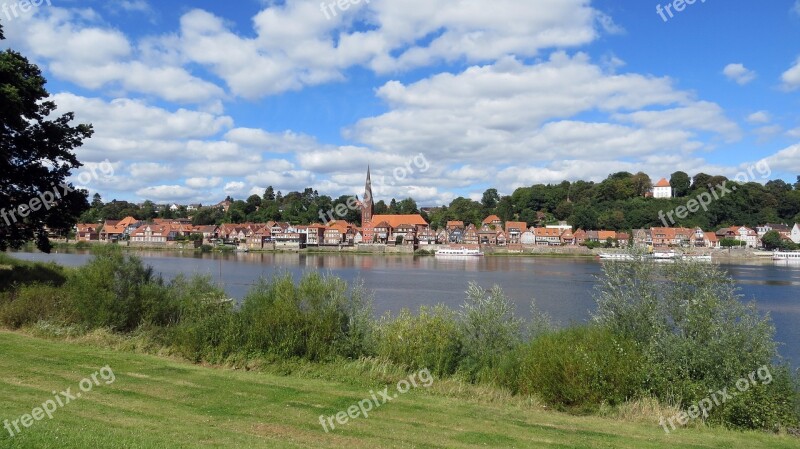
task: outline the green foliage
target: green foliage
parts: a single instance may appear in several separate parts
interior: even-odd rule
[[[459,325],[462,341],[462,349],[463,359],[461,365],[463,372],[472,380],[490,380],[495,376],[494,372],[506,355],[521,342],[522,320],[514,317],[514,305],[499,286],[495,286],[488,291],[471,281],[466,292],[467,297],[459,312]]]
[[[22,286],[13,291],[0,293],[0,324],[11,329],[15,329],[42,321],[63,321],[71,310],[66,303],[66,292],[59,288],[49,285],[33,284]]]
[[[783,366],[771,366],[769,383],[763,382],[760,377],[755,377],[756,385],[751,384],[748,390],[744,393],[737,391],[737,395],[722,405],[720,413],[712,415],[712,421],[736,429],[760,429],[777,432],[786,428],[796,427],[800,421],[800,416],[795,405],[800,396],[793,382],[790,369]]]
[[[154,306],[160,307],[160,301],[166,297],[162,280],[154,275],[151,267],[145,267],[138,257],[123,254],[118,247],[105,247],[94,252],[96,257],[70,277],[65,286],[69,292],[79,323],[91,327],[107,327],[119,331],[131,331],[141,324],[143,320],[158,313],[153,310]]]
[[[93,132],[91,125],[83,124],[71,125],[75,118],[73,112],[58,116],[55,105],[45,87],[46,81],[39,68],[20,54],[10,49],[0,52],[0,144],[0,183],[3,187],[0,196],[0,212],[9,223],[0,233],[0,252],[10,248],[19,248],[32,240],[41,251],[49,252],[51,247],[48,237],[48,229],[66,233],[77,221],[79,215],[88,208],[87,193],[81,190],[63,192],[62,184],[75,188],[66,181],[74,169],[81,167],[73,151],[81,146],[84,140],[90,138]],[[59,198],[52,194],[55,185],[59,190]],[[4,214],[18,212],[10,218]],[[19,213],[21,207],[25,207],[24,215]],[[45,191],[51,198],[46,200]]]
[[[766,250],[790,250],[794,249],[795,245],[790,241],[784,240],[779,232],[775,231],[768,231],[762,238],[762,242]]]
[[[762,366],[769,365],[778,355],[774,338],[775,330],[769,317],[760,315],[754,303],[743,303],[732,281],[723,270],[714,265],[692,262],[678,262],[669,266],[642,260],[632,263],[606,263],[597,298],[598,308],[594,319],[617,334],[632,339],[643,349],[648,368],[646,384],[648,391],[663,401],[682,407],[705,398],[710,390],[717,390]],[[738,407],[736,422],[757,421],[757,416],[744,417],[745,410],[757,411],[758,407]],[[779,402],[770,402],[780,416],[790,416],[792,412]],[[715,417],[722,409],[712,412],[712,418],[726,420],[725,416]]]
[[[724,248],[734,248],[741,247],[746,245],[746,242],[742,241],[732,238],[724,238],[719,241],[720,246]]]
[[[417,315],[412,315],[407,309],[403,309],[397,317],[384,316],[376,326],[377,354],[414,371],[425,368],[438,377],[455,374],[461,355],[461,338],[455,312],[443,305],[432,307],[421,307]]]
[[[676,198],[680,198],[686,196],[690,189],[691,185],[691,179],[687,173],[681,171],[677,171],[671,175],[670,180],[670,184],[673,190],[673,194]]]
[[[281,357],[298,357],[310,360],[329,360],[337,356],[356,357],[371,351],[371,303],[364,293],[363,286],[357,285],[349,290],[345,282],[337,278],[323,276],[317,273],[308,273],[296,285],[291,275],[286,274],[268,281],[263,280],[251,290],[245,298],[239,313],[244,338],[243,345],[250,351],[275,355]]]
[[[635,397],[641,392],[645,377],[644,356],[633,340],[616,334],[606,328],[591,326],[571,328],[563,331],[544,334],[518,349],[512,356],[518,367],[514,377],[504,379],[507,386],[516,393],[527,395],[536,395],[553,407],[586,410],[596,409],[601,403],[616,405]]]

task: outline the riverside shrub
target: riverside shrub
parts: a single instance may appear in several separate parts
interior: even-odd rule
[[[514,316],[514,305],[498,285],[487,291],[474,282],[470,282],[466,294],[466,299],[458,313],[458,321],[462,352],[459,369],[472,381],[481,381],[494,382],[497,378],[497,372],[506,356],[522,342],[522,321]]]
[[[582,326],[544,334],[519,348],[513,356],[517,361],[514,378],[505,378],[506,385],[514,392],[526,395],[535,395],[554,407],[564,409],[591,410],[604,403],[616,405],[638,396],[642,389],[644,378],[644,356],[633,340],[619,335],[606,328],[595,326]]]
[[[238,313],[242,331],[243,345],[248,351],[288,358],[297,357],[314,361],[327,360],[337,357],[354,358],[371,353],[372,308],[370,299],[365,295],[362,287],[349,288],[347,283],[338,278],[313,273],[306,274],[297,284],[289,273],[268,280],[262,280],[247,294]]]
[[[24,326],[34,324],[40,321],[51,321],[64,322],[71,310],[66,303],[67,296],[63,290],[49,285],[34,284],[22,286],[13,291],[0,293],[0,324],[11,329],[17,329]]]
[[[124,254],[118,247],[99,248],[92,260],[69,277],[65,287],[73,303],[72,307],[77,316],[78,322],[90,328],[106,327],[116,331],[129,332],[138,327],[147,316],[151,315],[148,305],[160,305],[166,294],[162,279],[154,274],[151,267],[145,267],[138,257]],[[151,300],[158,297],[158,301]]]
[[[731,278],[716,265],[689,261],[679,261],[664,266],[644,259],[633,262],[606,262],[597,297],[598,307],[594,319],[619,335],[634,340],[643,350],[647,365],[646,384],[648,392],[666,403],[683,408],[706,397],[709,391],[717,391],[762,366],[778,370],[772,363],[778,356],[774,327],[769,316],[760,314],[754,303],[744,303]],[[758,428],[770,430],[776,426],[790,426],[796,421],[785,419],[796,414],[793,408],[793,400],[798,394],[795,389],[784,390],[768,385],[763,392],[752,393],[750,402],[728,407],[719,407],[711,412],[710,420],[745,428]],[[772,409],[769,419],[764,418],[764,409]]]
[[[434,375],[440,377],[454,374],[458,366],[461,353],[461,341],[456,313],[442,304],[432,307],[422,306],[415,316],[407,309],[402,309],[398,316],[393,318],[389,315],[385,315],[376,326],[375,336],[378,355],[414,371],[427,368]]]

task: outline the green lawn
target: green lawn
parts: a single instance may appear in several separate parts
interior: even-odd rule
[[[79,382],[107,364],[114,371],[115,381],[107,386],[100,377],[100,385],[47,417],[12,437],[0,426],[0,448],[177,448],[206,447],[259,448],[292,447],[405,447],[668,448],[682,447],[705,448],[800,448],[800,439],[752,432],[744,433],[713,429],[681,429],[669,436],[655,423],[622,422],[600,417],[578,417],[500,401],[462,399],[459,394],[444,394],[442,388],[414,389],[370,412],[369,418],[358,418],[327,434],[319,424],[319,415],[332,415],[369,396],[369,389],[382,390],[383,384],[370,387],[353,382],[334,382],[301,375],[281,376],[250,371],[215,369],[157,357],[105,349],[88,344],[58,342],[0,331],[0,422],[19,418],[68,387],[76,394]]]

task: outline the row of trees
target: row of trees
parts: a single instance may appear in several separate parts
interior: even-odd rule
[[[329,215],[340,205],[353,204],[352,197],[343,195],[335,199],[325,195],[320,195],[315,189],[307,188],[302,192],[291,192],[285,195],[269,186],[262,196],[252,195],[245,200],[235,200],[229,196],[225,200],[231,202],[227,212],[220,206],[201,207],[198,211],[188,211],[185,205],[174,211],[166,207],[159,211],[153,201],[146,201],[140,205],[124,201],[115,200],[105,204],[99,195],[95,194],[90,209],[81,215],[80,221],[84,223],[98,223],[108,220],[119,220],[129,215],[142,220],[150,220],[154,218],[190,218],[195,225],[207,225],[227,223],[282,221],[293,223],[311,223],[327,221],[334,219],[357,223],[361,222],[361,212],[356,208],[347,207],[345,215]],[[376,214],[408,214],[421,213],[414,199],[408,198],[400,201],[392,199],[388,205],[383,201],[378,201],[374,208]]]
[[[693,199],[707,197],[713,199],[708,206],[681,218],[673,214],[674,223],[668,219],[667,224],[671,226],[699,227],[709,230],[735,225],[755,226],[765,223],[800,223],[800,175],[797,183],[792,185],[780,180],[769,181],[764,185],[753,182],[738,184],[723,177],[700,173],[691,178],[685,172],[676,172],[671,177],[676,197],[669,199],[656,199],[645,197],[652,187],[651,179],[644,173],[618,172],[599,183],[580,181],[548,185],[541,184],[518,189],[508,196],[499,196],[494,188],[485,192],[480,202],[458,197],[449,205],[431,211],[430,216],[433,226],[443,226],[449,220],[463,220],[469,223],[478,223],[489,214],[496,214],[504,221],[524,221],[530,225],[545,224],[563,219],[577,228],[592,229],[626,230],[661,226],[665,225],[663,216]]]
[[[755,182],[739,184],[722,177],[700,173],[691,178],[683,172],[676,172],[670,177],[676,186],[674,199],[657,199],[646,197],[653,184],[645,173],[632,174],[620,171],[599,183],[580,181],[548,185],[541,184],[517,189],[512,195],[502,196],[493,188],[486,190],[480,202],[461,197],[454,199],[449,205],[428,209],[429,213],[422,212],[435,229],[444,227],[447,221],[458,220],[479,225],[486,216],[495,214],[504,221],[522,221],[530,225],[542,225],[562,220],[567,221],[577,228],[588,229],[626,230],[670,225],[715,230],[725,226],[742,225],[753,227],[765,223],[800,223],[800,176],[794,186],[781,180],[770,181],[763,185]],[[335,198],[320,194],[312,188],[285,194],[268,187],[262,196],[253,195],[245,200],[228,199],[231,203],[227,212],[218,207],[206,207],[192,213],[183,208],[177,211],[165,210],[157,214],[154,203],[147,201],[140,206],[123,201],[102,202],[96,194],[91,207],[80,219],[85,222],[96,222],[108,219],[120,219],[129,214],[141,219],[190,217],[196,225],[251,222],[282,221],[293,223],[312,223],[332,220],[328,212],[353,201],[348,195]],[[412,197],[402,200],[380,201],[375,204],[375,214],[404,214],[421,213]],[[687,204],[691,200],[704,197],[711,199],[708,206],[682,217],[672,213],[666,220],[667,213]],[[347,214],[333,217],[360,225],[360,210],[346,207]]]

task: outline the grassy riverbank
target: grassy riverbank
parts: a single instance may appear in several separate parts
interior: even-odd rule
[[[383,373],[379,365],[340,364],[333,367],[309,366],[288,376],[199,366],[169,359],[108,349],[98,336],[67,342],[46,340],[16,333],[0,332],[0,380],[3,392],[0,420],[17,419],[53,396],[51,392],[72,387],[74,394],[80,380],[108,364],[116,376],[113,384],[96,386],[92,391],[53,413],[52,421],[46,417],[12,438],[0,427],[0,447],[14,449],[50,447],[73,448],[98,447],[128,449],[216,447],[220,448],[335,447],[448,447],[623,448],[704,447],[797,448],[799,439],[760,432],[737,432],[716,428],[686,428],[668,435],[651,419],[630,421],[617,417],[575,416],[549,411],[524,401],[495,394],[478,387],[436,379],[431,389],[414,389],[374,411],[367,419],[359,418],[327,434],[318,422],[319,415],[332,415],[369,396],[369,389],[380,389],[399,377]],[[331,377],[347,378],[342,372],[351,372],[351,380],[331,381]]]

